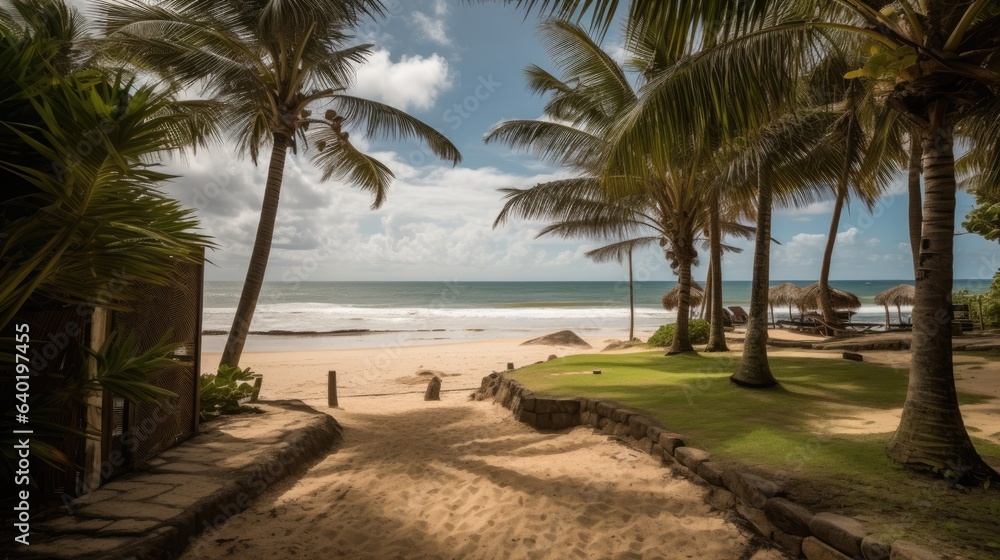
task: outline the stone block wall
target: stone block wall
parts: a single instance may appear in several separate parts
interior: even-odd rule
[[[887,541],[868,533],[863,525],[854,519],[831,513],[814,513],[786,498],[780,483],[738,469],[727,463],[713,460],[709,452],[685,445],[683,437],[664,428],[655,420],[610,401],[579,398],[553,398],[539,396],[503,373],[493,373],[483,379],[482,385],[472,396],[477,400],[492,399],[512,412],[518,420],[538,429],[562,429],[580,425],[589,426],[603,434],[617,437],[632,447],[657,457],[695,483],[709,488],[708,501],[716,509],[736,511],[759,534],[786,550],[794,557],[809,560],[936,560],[940,556],[903,540]]]

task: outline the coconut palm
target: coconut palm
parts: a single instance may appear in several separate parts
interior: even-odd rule
[[[677,326],[670,353],[692,351],[687,327],[690,305],[691,269],[697,258],[696,243],[699,232],[709,229],[705,211],[707,188],[697,189],[692,186],[705,184],[707,164],[702,171],[690,163],[657,173],[638,185],[626,177],[614,177],[613,182],[631,182],[629,194],[610,197],[607,182],[591,177],[547,183],[530,189],[504,189],[508,200],[495,225],[502,223],[512,216],[555,220],[539,235],[586,236],[615,242],[587,254],[598,260],[621,260],[624,255],[638,247],[660,244],[678,275],[680,290]],[[543,40],[565,76],[558,78],[536,66],[528,68],[529,85],[535,92],[552,94],[546,109],[547,120],[519,120],[502,122],[485,137],[487,142],[501,142],[513,147],[529,149],[537,156],[586,174],[594,172],[604,166],[603,153],[607,145],[601,135],[613,126],[619,116],[636,102],[635,94],[622,68],[578,26],[564,21],[552,20],[543,24]],[[718,225],[721,233],[745,233],[747,229],[733,222]]]
[[[901,120],[896,112],[887,109],[874,101],[871,90],[865,90],[858,81],[839,78],[859,63],[845,56],[851,52],[838,51],[831,54],[819,64],[811,79],[819,93],[815,102],[825,104],[839,114],[827,134],[827,140],[843,148],[843,157],[840,163],[841,169],[833,186],[835,200],[818,282],[819,309],[827,323],[837,326],[840,322],[832,302],[832,294],[829,282],[833,254],[838,235],[841,215],[849,197],[860,201],[870,210],[894,178],[898,165],[904,162]]]
[[[391,170],[375,158],[363,153],[350,141],[349,131],[359,131],[369,138],[399,140],[414,138],[426,142],[434,154],[457,165],[461,157],[455,146],[436,130],[397,108],[344,93],[350,87],[356,65],[364,63],[372,45],[347,46],[351,29],[364,17],[381,15],[386,11],[379,0],[291,0],[278,3],[262,0],[241,1],[173,0],[151,4],[140,2],[120,3],[101,0],[100,5],[112,53],[146,69],[154,69],[184,86],[199,84],[226,108],[224,120],[238,149],[256,163],[261,152],[271,147],[260,220],[241,297],[220,363],[237,367],[264,279],[272,240],[287,152],[309,151],[324,180],[341,179],[373,194],[373,209],[382,205],[393,176]]]
[[[921,141],[924,196],[920,247],[917,270],[913,355],[909,385],[901,421],[886,450],[891,458],[911,467],[966,480],[1000,478],[978,455],[963,424],[954,384],[949,307],[953,273],[953,239],[956,184],[953,146],[957,129],[989,125],[984,108],[996,103],[1000,86],[1000,71],[993,62],[1000,47],[995,40],[1000,31],[1000,5],[994,1],[899,0],[874,3],[855,0],[783,2],[766,0],[744,2],[668,0],[633,0],[629,6],[630,18],[658,27],[679,50],[688,45],[708,45],[681,68],[652,82],[645,102],[630,119],[637,125],[617,143],[618,151],[641,150],[666,128],[674,129],[671,136],[694,131],[693,140],[703,142],[706,129],[731,139],[756,128],[797,104],[795,81],[817,63],[822,54],[838,48],[860,52],[865,65],[846,75],[877,91],[881,102],[912,122]],[[593,10],[597,24],[608,25],[617,1],[583,2],[579,0],[523,0],[514,3],[549,11]],[[1000,177],[1000,162],[978,146],[972,146],[985,177]]]

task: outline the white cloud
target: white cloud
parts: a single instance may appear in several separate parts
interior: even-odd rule
[[[436,162],[409,162],[405,152],[373,152],[397,174],[385,205],[377,211],[370,210],[371,196],[340,182],[320,182],[318,172],[301,155],[287,158],[281,203],[268,270],[269,280],[351,280],[398,277],[433,280],[448,277],[480,279],[539,277],[599,269],[582,254],[592,245],[581,240],[535,239],[541,224],[516,220],[494,230],[493,221],[502,206],[500,187],[526,187],[564,176],[556,172],[516,174],[492,168],[452,168]],[[208,278],[241,280],[254,239],[266,169],[241,160],[229,161],[221,150],[217,153],[200,153],[188,163],[172,162],[169,170],[182,176],[170,192],[198,211],[204,230],[214,237],[220,248],[209,253]],[[226,183],[225,188],[211,189],[215,196],[205,200],[205,184]],[[600,265],[615,275],[616,265]],[[223,172],[215,171],[215,166],[228,166]]]
[[[426,38],[435,43],[446,46],[450,45],[451,41],[446,32],[446,25],[444,21],[439,19],[435,19],[419,11],[414,11],[412,15],[414,21],[420,31]]]
[[[836,246],[853,246],[857,244],[859,237],[861,233],[859,229],[852,227],[846,231],[837,233]]]
[[[356,81],[352,93],[384,102],[403,110],[415,109],[424,110],[433,107],[441,93],[450,90],[453,84],[447,61],[437,53],[424,57],[419,55],[403,56],[399,62],[392,62],[390,52],[381,48],[373,52],[367,62],[358,69]]]
[[[865,246],[871,248],[876,246],[879,245],[881,241],[877,238],[873,238],[875,237],[869,239],[865,242]]]
[[[446,46],[451,44],[451,40],[447,35],[447,30],[446,23],[444,19],[449,12],[447,4],[444,0],[435,0],[433,17],[419,11],[414,11],[412,15],[414,22],[425,37],[435,43]]]

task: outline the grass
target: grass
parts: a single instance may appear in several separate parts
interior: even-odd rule
[[[865,410],[887,411],[901,407],[906,395],[907,371],[869,363],[856,363],[838,359],[771,356],[771,369],[782,385],[772,390],[750,390],[737,387],[727,380],[739,359],[731,354],[688,354],[664,358],[661,352],[631,354],[572,356],[517,370],[512,375],[535,392],[552,395],[610,399],[659,419],[668,429],[684,434],[687,444],[709,450],[715,458],[788,480],[788,492],[798,501],[817,511],[838,511],[867,521],[871,530],[915,540],[967,558],[995,558],[1000,556],[1000,537],[996,533],[996,520],[1000,514],[1000,491],[976,489],[962,491],[899,467],[885,456],[884,449],[891,433],[848,435],[826,433],[819,427],[842,419],[862,423],[858,416]],[[992,464],[1000,467],[1000,446],[973,437],[979,452]],[[961,405],[986,402],[991,397],[964,393],[958,395]],[[601,375],[589,374],[599,368]]]

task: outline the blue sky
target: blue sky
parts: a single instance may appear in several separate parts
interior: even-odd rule
[[[490,226],[501,206],[499,187],[525,187],[563,175],[560,171],[498,146],[484,146],[482,135],[502,119],[539,117],[543,101],[526,93],[521,71],[530,63],[551,67],[536,35],[537,22],[501,5],[472,5],[441,0],[391,0],[389,19],[362,26],[359,39],[376,44],[374,55],[359,72],[355,92],[401,107],[448,135],[463,153],[464,162],[455,169],[436,161],[417,143],[366,145],[397,173],[386,205],[371,212],[369,197],[344,184],[319,181],[319,174],[302,158],[289,158],[268,280],[619,280],[626,274],[617,264],[593,264],[582,255],[594,246],[585,241],[535,240],[540,223],[511,223],[495,231]],[[220,247],[210,255],[207,279],[242,280],[253,239],[265,172],[236,157],[222,146],[170,165],[170,170],[180,175],[170,192],[199,211],[205,231],[215,236]],[[903,177],[872,215],[855,203],[841,220],[832,279],[911,279]],[[812,280],[818,278],[823,246],[829,226],[831,202],[820,202],[806,208],[777,210],[773,224],[772,279]],[[1000,245],[969,234],[956,237],[956,278],[989,279],[1000,265]],[[725,257],[724,274],[729,281],[751,279],[752,242],[737,241],[747,251]],[[649,279],[674,279],[660,252],[638,255],[637,266]],[[959,194],[958,221],[971,209],[972,198]],[[707,255],[695,275],[704,277]],[[614,53],[615,33],[608,42]]]

